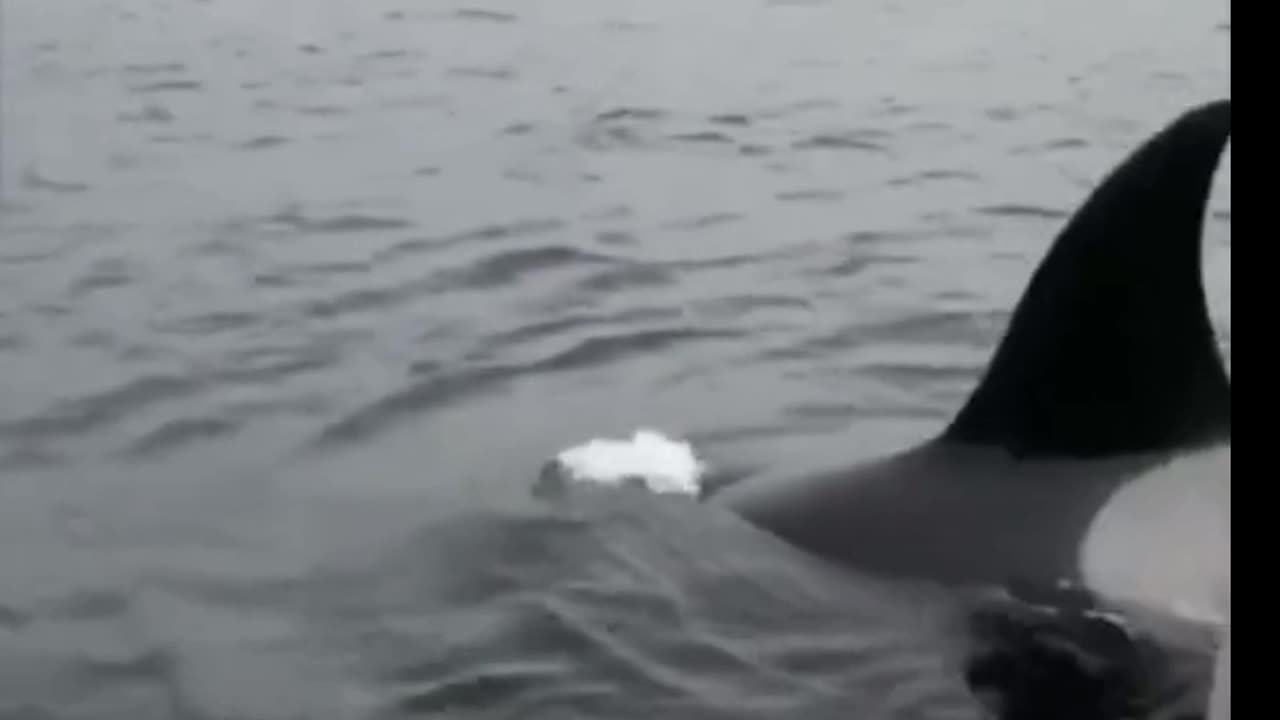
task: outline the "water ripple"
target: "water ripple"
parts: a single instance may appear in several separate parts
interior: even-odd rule
[[[462,268],[444,271],[437,276],[440,291],[455,289],[480,289],[510,285],[534,274],[554,269],[579,266],[615,265],[623,262],[614,258],[581,250],[570,246],[555,245],[506,251],[491,255],[472,262]]]
[[[60,436],[85,434],[114,423],[126,416],[137,413],[152,406],[189,397],[206,389],[206,383],[189,378],[167,375],[151,375],[130,380],[111,390],[63,402],[44,412],[31,417],[0,423],[0,436],[39,438],[46,436]]]
[[[671,221],[664,224],[665,229],[685,231],[698,231],[717,226],[739,222],[746,219],[743,214],[732,212],[715,212],[690,218]]]
[[[1000,204],[974,208],[976,212],[980,214],[1001,217],[1059,221],[1070,217],[1070,212],[1064,210],[1035,205],[1019,204]]]
[[[453,12],[454,19],[503,24],[507,24],[515,22],[519,19],[518,16],[511,13],[478,8],[461,8]]]
[[[668,351],[680,346],[698,342],[739,339],[745,335],[742,331],[713,330],[690,328],[670,328],[609,335],[597,335],[578,342],[569,348],[526,364],[482,366],[428,375],[332,423],[319,434],[315,444],[322,446],[336,442],[347,442],[368,437],[407,417],[422,415],[474,397],[507,389],[509,382],[523,375],[538,375],[596,368],[641,354]]]
[[[174,451],[191,444],[227,436],[237,431],[239,427],[237,423],[223,418],[184,418],[170,421],[132,442],[125,453],[134,457],[153,457]]]
[[[92,187],[85,183],[66,180],[56,180],[45,177],[34,169],[27,168],[21,176],[21,182],[23,187],[31,190],[44,191],[62,194],[77,194],[87,192]]]
[[[280,146],[291,142],[288,138],[276,135],[263,135],[251,139],[238,144],[237,147],[244,150],[264,150]]]
[[[365,287],[346,291],[327,297],[310,301],[304,304],[301,310],[305,316],[315,319],[333,319],[357,313],[365,313],[399,306],[415,298],[431,294],[439,288],[438,284],[429,278],[420,278],[405,281],[382,287]]]
[[[354,214],[347,214],[324,218],[309,218],[294,210],[285,210],[266,218],[266,223],[282,225],[303,233],[353,233],[377,231],[400,230],[412,227],[413,223],[406,219]]]
[[[261,319],[257,314],[250,312],[214,312],[205,314],[160,322],[154,326],[159,332],[202,336],[239,330],[258,324]]]
[[[321,431],[313,444],[320,446],[363,439],[408,416],[417,415],[464,400],[479,394],[503,390],[506,382],[521,374],[520,368],[493,366],[468,368],[460,371],[433,376],[417,381],[330,424]]]
[[[132,86],[130,90],[135,93],[142,94],[166,93],[171,92],[195,92],[204,89],[204,84],[198,81],[178,80],[171,81],[160,81]]]
[[[886,143],[888,135],[882,131],[876,130],[860,130],[836,134],[832,133],[824,133],[793,143],[794,149],[807,150],[849,150],[864,151],[884,154],[891,151]]]
[[[668,319],[679,316],[680,312],[661,308],[634,308],[607,315],[579,315],[533,322],[512,330],[492,334],[485,344],[498,349],[563,335],[571,331],[602,326],[626,325]]]
[[[695,342],[714,340],[729,340],[743,337],[745,333],[740,331],[687,328],[674,328],[636,332],[617,335],[591,337],[566,350],[529,365],[529,370],[543,373],[594,368],[639,354],[670,350],[675,347]]]
[[[565,228],[567,224],[562,220],[551,218],[533,218],[518,220],[501,224],[491,224],[435,238],[417,238],[403,241],[374,255],[375,260],[382,262],[392,261],[404,256],[423,252],[448,249],[463,245],[471,246],[477,243],[485,243],[504,240],[516,237],[531,237],[556,232]]]
[[[579,285],[582,289],[597,293],[613,294],[624,290],[659,287],[677,284],[678,274],[660,265],[640,263],[636,262],[597,271],[580,281]]]

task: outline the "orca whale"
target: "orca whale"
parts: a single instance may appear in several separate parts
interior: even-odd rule
[[[1196,584],[1204,567],[1178,566],[1168,584],[1150,579],[1163,566],[1178,563],[1197,536],[1179,537],[1178,524],[1196,511],[1159,522],[1170,506],[1157,500],[1161,493],[1190,493],[1199,481],[1230,497],[1231,382],[1216,343],[1203,284],[1201,237],[1214,175],[1231,134],[1231,101],[1225,98],[1188,109],[1140,145],[1102,180],[1062,229],[1032,277],[978,386],[943,432],[909,448],[852,467],[795,478],[747,478],[722,489],[710,498],[798,548],[857,571],[957,585],[1002,585],[1010,581],[1056,583],[1069,580],[1108,595],[1156,603],[1174,600],[1165,594]],[[1193,481],[1161,469],[1226,448],[1226,466],[1212,464]],[[1215,538],[1208,564],[1224,566],[1229,589],[1229,538]],[[1220,523],[1204,521],[1201,533],[1228,532]]]

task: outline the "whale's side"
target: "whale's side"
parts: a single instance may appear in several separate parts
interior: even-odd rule
[[[1081,579],[1080,550],[1096,516],[1128,481],[1178,456],[1230,442],[1231,385],[1215,341],[1202,281],[1201,238],[1214,174],[1231,133],[1231,101],[1221,100],[1189,109],[1136,149],[1101,182],[1064,227],[1030,281],[979,385],[943,433],[904,451],[852,467],[799,478],[741,481],[711,498],[800,548],[857,570],[957,583]]]

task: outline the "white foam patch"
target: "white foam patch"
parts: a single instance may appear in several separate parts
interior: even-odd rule
[[[1133,603],[1192,621],[1221,626],[1229,622],[1231,590],[1231,446],[1224,446],[1180,457],[1133,480],[1118,489],[1094,519],[1081,550],[1081,570],[1084,581],[1095,592],[1116,602]]]
[[[569,481],[610,485],[640,481],[653,493],[671,493],[698,495],[706,468],[689,443],[671,438],[655,430],[641,429],[629,440],[598,438],[560,452],[556,458],[561,474]]]

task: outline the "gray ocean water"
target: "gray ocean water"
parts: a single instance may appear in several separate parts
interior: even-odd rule
[[[540,463],[563,446],[648,425],[691,438],[719,468],[786,474],[814,464],[851,461],[937,429],[972,387],[1036,261],[1089,187],[1134,145],[1189,105],[1230,94],[1228,3],[1145,0],[787,0],[424,0],[8,0],[3,5],[0,251],[0,718],[289,720],[300,718],[977,718],[958,678],[948,603],[913,589],[879,587],[817,565],[715,508],[628,492],[591,492],[547,499],[530,494]],[[1207,281],[1225,352],[1230,353],[1230,156],[1218,179],[1207,234]]]

